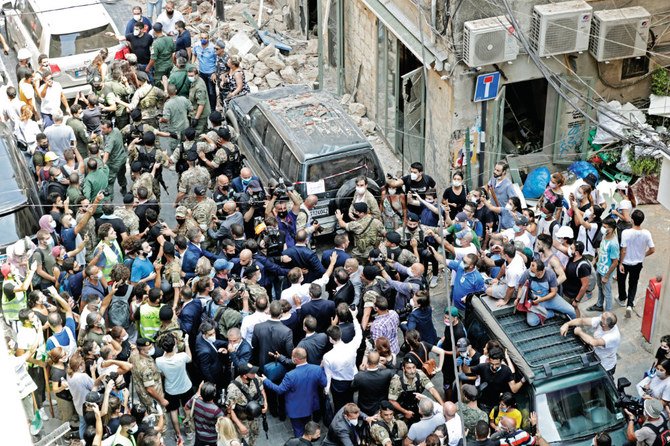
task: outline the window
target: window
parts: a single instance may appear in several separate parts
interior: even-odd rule
[[[263,114],[258,108],[254,108],[250,114],[251,123],[251,127],[258,137],[259,141],[263,141],[268,122],[266,118]]]
[[[268,149],[270,156],[278,166],[280,164],[280,160],[282,155],[282,147],[284,144],[284,142],[274,127],[270,126],[267,129],[264,140],[264,146]]]
[[[35,215],[27,205],[1,217],[0,215],[0,227],[4,228],[0,233],[0,245],[7,245],[25,237],[33,237],[35,233],[39,230],[39,225]]]
[[[21,4],[17,3],[16,7],[17,11],[21,14],[21,19],[36,46],[39,48],[39,41],[41,37],[42,33],[42,28],[38,18],[33,9],[29,3],[25,2],[23,8],[21,8]]]
[[[643,76],[649,72],[649,58],[645,56],[641,56],[643,57],[638,57],[623,59],[622,63],[621,80]]]
[[[83,31],[79,31],[68,34],[52,34],[49,46],[49,57],[53,58],[64,57],[90,52],[98,51],[103,48],[107,48],[112,47],[118,44],[111,23],[103,26]]]
[[[360,175],[364,175],[375,180],[380,177],[375,161],[370,152],[362,153],[334,159],[329,159],[309,165],[306,181],[313,182],[324,180],[326,191],[334,191],[338,189],[348,180]]]
[[[302,181],[300,174],[300,170],[301,166],[299,162],[295,157],[288,149],[289,148],[285,146],[281,163],[281,169],[287,176],[286,180],[293,182]]]

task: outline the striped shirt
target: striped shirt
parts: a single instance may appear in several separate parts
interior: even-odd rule
[[[513,433],[511,433],[506,436],[500,438],[498,443],[502,446],[534,446],[536,443],[536,437],[531,435],[523,430],[520,429]]]
[[[223,411],[213,402],[206,402],[201,399],[197,398],[188,403],[186,410],[190,410],[190,404],[194,401],[195,406],[194,410],[193,419],[194,420],[196,437],[199,442],[207,444],[216,444],[218,438],[215,426],[218,418],[224,416]]]

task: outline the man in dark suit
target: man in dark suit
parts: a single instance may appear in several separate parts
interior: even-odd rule
[[[204,380],[215,384],[217,388],[217,395],[229,384],[230,380],[229,375],[223,373],[224,364],[221,356],[225,351],[225,341],[216,339],[215,325],[207,320],[200,325],[200,332],[197,336],[195,345],[196,361]]]
[[[273,301],[270,305],[270,319],[254,326],[252,337],[252,364],[257,365],[262,373],[266,373],[264,369],[266,365],[271,362],[276,361],[283,365],[285,369],[289,368],[292,364],[288,358],[293,350],[293,333],[291,329],[284,325],[280,319],[283,314],[281,301]],[[283,407],[283,402],[279,400],[276,394],[270,391],[267,395],[270,412],[274,415],[278,414],[280,418],[284,418]]]
[[[180,294],[180,298],[183,304],[180,312],[179,313],[178,320],[180,328],[183,332],[189,334],[193,338],[197,336],[203,311],[201,300],[193,298],[193,293],[189,287],[184,287]]]
[[[378,420],[378,415],[370,417],[361,411],[355,403],[347,403],[336,413],[330,426],[326,437],[322,443],[322,446],[340,446],[359,445],[361,437],[363,439],[362,423],[371,423]]]
[[[334,302],[336,306],[340,303],[343,302],[349,305],[353,304],[355,300],[356,294],[355,286],[349,279],[349,273],[342,267],[335,269],[333,275],[333,288],[329,294],[333,297],[329,298]]]
[[[327,335],[324,333],[316,333],[317,322],[316,318],[310,315],[305,317],[303,323],[303,329],[307,335],[299,343],[297,347],[302,348],[307,352],[307,361],[309,364],[320,365],[324,354],[330,345]]]
[[[247,188],[250,184],[253,181],[257,182],[262,189],[263,187],[262,183],[259,177],[252,175],[252,171],[247,166],[241,169],[239,176],[234,178],[230,183],[231,186],[234,191],[240,193],[245,192]]]
[[[394,369],[379,369],[379,353],[372,351],[367,356],[367,369],[356,374],[352,384],[352,389],[358,391],[358,397],[357,402],[361,410],[367,413],[378,413],[381,401],[387,399],[388,392],[391,380],[395,373]]]
[[[304,230],[299,230],[296,234],[295,239],[296,243],[294,246],[283,251],[281,259],[283,263],[288,263],[292,267],[297,267],[308,271],[304,278],[305,283],[309,283],[322,277],[326,270],[319,259],[316,253],[307,246],[308,233]]]
[[[316,319],[317,323],[316,331],[319,333],[324,333],[331,324],[331,320],[335,315],[335,303],[330,300],[325,300],[321,298],[323,290],[320,284],[312,283],[309,287],[309,293],[311,300],[306,303],[302,306],[301,312],[303,316],[312,316]]]
[[[195,269],[197,262],[200,257],[205,256],[213,263],[221,257],[201,248],[201,242],[204,241],[204,235],[199,227],[197,228],[193,228],[187,232],[187,237],[189,242],[183,256],[182,265],[182,271],[186,274],[184,275],[185,281],[195,276]]]
[[[241,330],[237,327],[233,327],[228,330],[227,334],[228,344],[226,348],[230,358],[232,372],[232,376],[237,377],[237,369],[242,365],[246,365],[251,361],[252,353],[252,349],[250,344],[246,340],[241,337]]]
[[[295,437],[303,436],[305,424],[310,421],[314,412],[320,410],[319,396],[327,384],[327,379],[324,370],[319,366],[307,363],[307,354],[304,349],[297,347],[292,352],[291,359],[296,368],[287,373],[279,385],[275,384],[267,378],[263,378],[263,383],[268,390],[280,395],[285,395],[286,407],[286,413],[290,419]]]
[[[347,233],[342,234],[338,234],[334,236],[334,249],[329,249],[324,251],[321,258],[321,262],[324,268],[328,267],[330,263],[330,257],[334,251],[337,256],[335,267],[343,267],[347,259],[351,256],[345,252],[349,244],[349,239]]]

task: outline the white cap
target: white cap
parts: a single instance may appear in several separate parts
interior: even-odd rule
[[[18,50],[17,57],[18,60],[22,60],[29,59],[31,58],[31,54],[29,50],[26,48],[22,48]]]
[[[25,252],[26,249],[24,240],[23,239],[18,241],[13,245],[13,254],[17,256],[22,256],[26,253]]]
[[[574,234],[573,229],[568,226],[561,226],[558,230],[556,236],[558,238],[565,238],[572,239],[574,238]]]

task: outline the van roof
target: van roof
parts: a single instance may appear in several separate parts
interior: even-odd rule
[[[526,314],[519,312],[515,312],[513,306],[508,306],[498,309],[491,298],[485,296],[472,298],[472,306],[476,314],[493,336],[498,339],[508,351],[510,358],[530,383],[545,380],[552,377],[574,372],[584,368],[597,366],[600,362],[594,351],[587,345],[570,333],[566,337],[560,336],[560,327],[565,321],[557,316],[545,321],[543,325],[531,327],[526,323]]]
[[[306,86],[289,86],[242,96],[236,100],[246,114],[256,104],[278,131],[294,153],[301,161],[339,152],[343,149],[358,148],[369,145],[368,141],[337,101],[329,94],[313,90]]]
[[[110,17],[103,5],[97,0],[58,0],[58,3],[51,0],[31,0],[35,6],[35,10],[39,15],[40,21],[43,27],[47,27],[52,34],[69,34],[102,26],[112,22]]]

